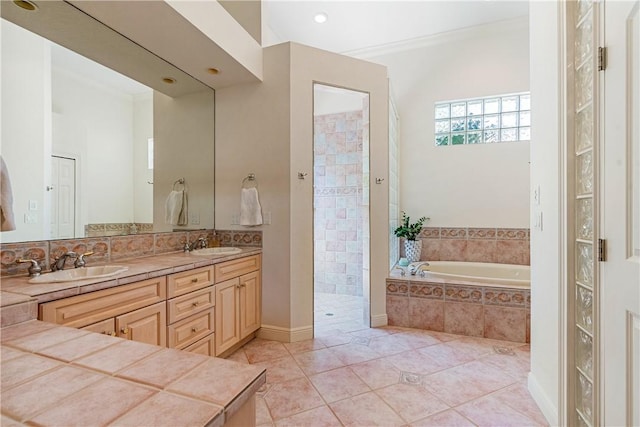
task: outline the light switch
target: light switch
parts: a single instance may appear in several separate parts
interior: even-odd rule
[[[196,225],[200,223],[199,213],[197,211],[195,212],[191,211],[193,212],[189,212],[189,220],[190,224],[192,224]]]
[[[38,209],[38,201],[36,200],[29,200],[29,210],[32,211],[37,211]]]
[[[233,214],[231,218],[231,224],[234,225],[238,225],[240,222],[240,215],[238,214]]]
[[[265,212],[263,215],[263,224],[267,225],[271,224],[272,220],[272,216],[270,210],[269,212]]]

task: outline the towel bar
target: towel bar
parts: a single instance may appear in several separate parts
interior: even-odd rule
[[[256,184],[253,186],[257,188],[257,183],[256,178],[254,173],[250,173],[243,179],[242,184],[242,188],[251,188],[249,187],[245,187],[245,184],[248,183],[253,182]]]

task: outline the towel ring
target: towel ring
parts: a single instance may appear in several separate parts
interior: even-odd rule
[[[257,188],[257,182],[254,173],[250,173],[243,179],[242,184],[242,188],[251,188],[249,184],[253,183],[253,187]]]
[[[177,184],[178,185],[182,185],[183,186],[183,190],[186,190],[186,186],[185,179],[183,178],[179,178],[181,179],[176,180],[173,185],[173,189],[175,192]]]

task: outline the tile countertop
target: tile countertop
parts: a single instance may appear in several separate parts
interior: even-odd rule
[[[102,425],[142,425],[165,426],[188,425],[221,426],[247,402],[266,381],[266,369],[226,360],[145,344],[34,320],[1,328],[1,389],[2,395],[0,424],[4,426],[37,425],[93,426]]]
[[[180,252],[137,258],[115,262],[108,264],[128,266],[127,271],[112,277],[56,283],[28,284],[28,276],[6,276],[2,278],[0,285],[0,306],[2,307],[34,301],[41,303],[126,284],[151,278],[215,264],[226,261],[262,253],[262,249],[257,247],[241,247],[242,252],[233,255],[203,256]],[[93,264],[89,262],[88,265],[92,266],[101,264]]]

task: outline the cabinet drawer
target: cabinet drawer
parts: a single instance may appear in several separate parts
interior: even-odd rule
[[[260,269],[261,265],[260,255],[256,255],[247,257],[221,263],[215,265],[215,277],[216,283],[224,281]]]
[[[168,300],[167,304],[168,312],[168,323],[171,324],[184,319],[200,311],[211,308],[215,305],[214,286],[208,286],[210,287]]]
[[[41,304],[39,308],[40,320],[76,328],[82,327],[144,307],[166,300],[166,277],[156,278],[94,292]]]
[[[111,336],[117,336],[115,325],[115,318],[111,318],[81,328],[81,329],[103,334]]]
[[[188,346],[182,350],[186,351],[207,356],[215,357],[215,334],[212,334],[207,337],[200,340],[195,343]]]
[[[167,330],[169,348],[175,348],[182,349],[214,332],[214,308],[195,315],[169,326]]]
[[[167,276],[168,283],[167,290],[168,299],[185,294],[214,284],[214,271],[212,266],[208,267],[204,267]]]

